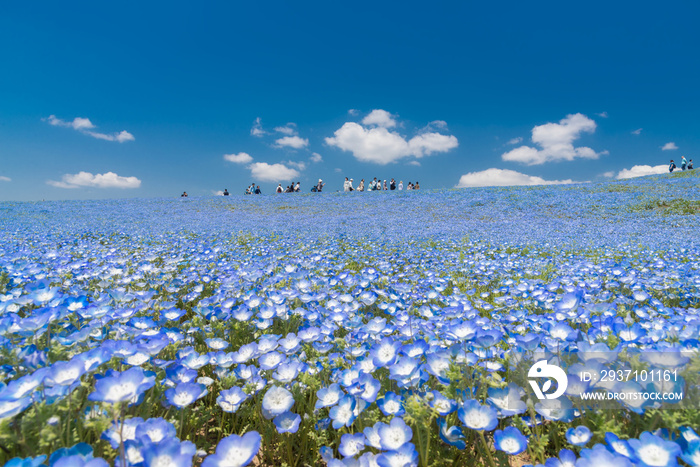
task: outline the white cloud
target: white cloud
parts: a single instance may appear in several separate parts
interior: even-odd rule
[[[608,118],[608,114],[607,111],[604,111],[600,113],[595,114],[601,117],[602,118]]]
[[[665,144],[661,149],[665,151],[668,150],[677,150],[678,148],[678,146],[673,142],[669,142]]]
[[[234,163],[239,164],[246,164],[252,162],[253,158],[248,154],[244,152],[241,152],[237,154],[226,154],[223,156],[224,160]]]
[[[569,184],[574,183],[571,179],[563,180],[546,180],[540,177],[532,176],[515,171],[507,169],[490,168],[479,172],[472,172],[461,176],[459,183],[455,186],[458,188],[474,187],[497,186],[511,186],[552,185]]]
[[[211,190],[212,194],[216,196],[223,196],[223,194],[224,192],[220,190]]]
[[[262,126],[261,119],[262,118],[258,117],[255,120],[253,125],[250,131],[250,134],[255,137],[261,137],[265,135],[267,133],[263,130]]]
[[[334,172],[339,173],[343,172],[341,171],[343,170],[339,168],[335,168],[334,171]]]
[[[298,136],[286,136],[281,138],[280,138],[275,141],[276,145],[282,147],[290,147],[296,149],[300,149],[306,147],[309,143],[308,139],[302,138]]]
[[[421,165],[419,161],[413,160],[408,163],[408,165],[418,166],[420,167]]]
[[[127,177],[119,176],[111,171],[104,174],[93,174],[82,171],[77,174],[65,174],[60,181],[54,181],[50,180],[46,183],[56,187],[70,189],[84,187],[111,188],[119,188],[123,189],[140,187],[141,181],[135,177]]]
[[[601,174],[601,175],[606,178],[613,178],[615,176],[615,172],[613,171],[608,171]]]
[[[306,166],[306,163],[302,161],[298,162],[296,161],[287,161],[286,164],[297,169],[301,171],[305,170]]]
[[[250,164],[249,168],[254,179],[273,182],[280,181],[288,181],[299,177],[300,173],[296,170],[288,167],[281,163],[271,164],[260,162]]]
[[[310,160],[311,162],[318,163],[323,161],[323,159],[321,155],[317,153],[313,152],[310,158]]]
[[[543,125],[535,126],[532,131],[532,141],[541,148],[539,149],[527,146],[521,146],[503,154],[502,159],[506,161],[520,162],[529,165],[536,165],[548,162],[565,160],[570,161],[576,158],[596,159],[602,154],[606,154],[606,152],[597,153],[589,147],[574,147],[573,143],[583,133],[593,133],[596,128],[596,123],[584,115],[578,113],[569,115],[558,123],[548,123]]]
[[[359,110],[355,109],[349,109],[348,112],[349,115],[356,116],[359,114]]]
[[[513,145],[518,144],[523,141],[523,138],[521,137],[516,137],[514,138],[513,138],[506,143],[509,145]]]
[[[666,173],[668,170],[668,166],[666,165],[648,166],[650,165],[636,165],[629,169],[624,169],[619,172],[616,177],[617,180],[632,178],[649,175]]]
[[[421,133],[408,140],[398,133],[387,129],[386,125],[388,121],[384,121],[385,126],[373,126],[368,128],[354,122],[346,122],[340,129],[336,130],[333,137],[324,138],[327,144],[351,152],[356,159],[365,162],[370,162],[384,165],[406,157],[414,156],[418,158],[441,152],[446,152],[458,146],[458,141],[456,137],[435,132],[427,132]],[[364,119],[362,123],[375,125],[380,121],[378,110],[374,110],[369,116]],[[369,123],[366,122],[372,114],[376,114]],[[381,111],[386,115],[391,115],[387,112]]]
[[[6,182],[10,182],[11,180],[12,179],[6,176],[0,176],[0,181]]]
[[[374,109],[362,120],[362,124],[367,126],[374,125],[385,128],[392,128],[396,126],[396,121],[394,117],[388,112],[384,110],[380,109]]]
[[[639,129],[632,131],[631,134],[636,135],[640,135],[642,131],[642,128],[639,128]]]
[[[134,136],[130,133],[124,130],[120,132],[110,133],[110,134],[93,131],[90,131],[97,127],[87,118],[76,117],[71,121],[65,121],[58,118],[54,115],[50,115],[46,120],[50,125],[55,126],[68,127],[95,138],[108,141],[116,141],[120,143],[135,140]]]
[[[287,123],[287,125],[275,128],[275,131],[286,135],[297,135],[296,124],[289,122],[291,123]]]

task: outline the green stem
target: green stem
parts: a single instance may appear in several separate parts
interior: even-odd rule
[[[496,467],[495,463],[492,456],[490,447],[489,446],[482,431],[478,431],[479,436],[481,439],[483,445],[486,452],[487,458],[491,467]]]

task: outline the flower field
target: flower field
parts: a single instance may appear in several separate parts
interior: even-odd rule
[[[247,466],[503,466],[528,464],[552,466],[700,466],[700,175],[685,172],[623,181],[575,185],[405,192],[296,194],[248,197],[0,203],[0,462],[13,466]],[[564,368],[569,384],[564,397],[538,399],[528,369],[541,360]],[[682,391],[682,400],[624,399],[596,404],[579,396],[582,391],[648,394]],[[609,369],[626,377],[605,378]]]

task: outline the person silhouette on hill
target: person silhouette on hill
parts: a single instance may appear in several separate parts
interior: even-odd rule
[[[681,164],[681,168],[684,172],[686,169],[688,164],[687,160],[685,156],[682,156]]]
[[[186,191],[180,196],[183,197],[188,197],[188,195]]]
[[[227,189],[225,189],[223,193],[223,196],[229,196],[229,193]]]
[[[676,167],[674,160],[671,160],[669,166],[669,171],[671,174]]]

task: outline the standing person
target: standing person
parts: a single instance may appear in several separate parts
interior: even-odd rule
[[[317,186],[316,184],[317,192],[321,192],[324,185],[325,185],[322,181],[322,179],[319,179]]]
[[[229,192],[228,192],[227,188],[226,188],[223,193],[223,196],[229,196]]]
[[[294,191],[296,192],[300,192],[300,184],[299,180],[296,184]]]
[[[261,194],[261,190],[259,186],[260,185],[257,185],[255,190],[255,194]]]
[[[420,189],[419,183],[418,180],[414,186],[415,191],[416,190]]]
[[[688,164],[687,160],[685,156],[682,156],[681,164],[681,168],[684,172],[686,169]]]
[[[282,193],[283,191],[282,187],[281,186],[281,182],[276,189],[276,193]]]
[[[409,181],[407,185],[407,190],[413,190],[413,184]]]
[[[400,181],[398,186],[398,190],[401,191],[403,190],[403,181]]]
[[[392,178],[390,182],[390,190],[392,191],[396,189],[396,183],[394,179]]]
[[[693,161],[694,160],[690,159],[688,165],[688,169],[691,170],[694,168],[693,165]]]
[[[358,184],[357,191],[363,192],[364,190],[364,179],[361,179],[360,183]]]
[[[387,189],[387,180],[384,180],[383,185],[383,190],[386,191],[387,191],[388,187]]]
[[[353,181],[354,181],[351,177],[348,183],[348,191],[350,191],[350,192],[354,191],[353,185]]]
[[[376,189],[376,181],[374,180],[372,180],[369,182],[368,191],[372,191]]]
[[[671,159],[669,167],[669,171],[671,174],[676,167],[676,166],[673,159],[672,161]]]
[[[344,192],[348,192],[349,190],[349,181],[348,177],[345,177],[345,180],[343,186]]]
[[[188,195],[186,191],[185,190],[181,196],[182,197],[188,197]]]

